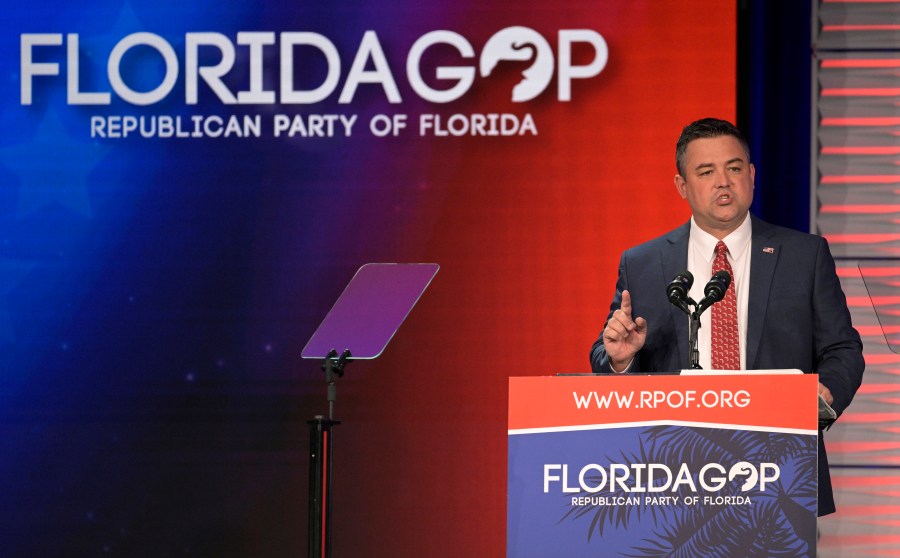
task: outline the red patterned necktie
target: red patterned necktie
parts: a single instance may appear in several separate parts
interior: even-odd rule
[[[716,370],[740,370],[740,344],[737,320],[737,309],[734,276],[726,255],[727,247],[724,242],[719,241],[715,248],[715,256],[712,267],[713,275],[718,271],[725,270],[733,277],[723,299],[712,305],[711,326],[712,368]]]

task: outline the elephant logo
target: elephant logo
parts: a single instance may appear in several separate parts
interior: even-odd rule
[[[527,27],[516,26],[503,29],[492,36],[485,45],[480,60],[480,73],[483,78],[489,76],[500,61],[526,61],[534,59],[532,65],[522,72],[524,79],[513,88],[512,102],[525,102],[533,99],[542,93],[550,83],[554,70],[554,56],[550,45],[542,35]]]

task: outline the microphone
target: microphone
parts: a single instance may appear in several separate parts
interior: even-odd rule
[[[667,285],[666,290],[667,297],[670,303],[678,307],[687,314],[691,314],[688,305],[688,300],[693,304],[695,303],[687,297],[694,280],[694,276],[686,270],[674,276],[676,277]]]
[[[724,270],[720,270],[714,274],[704,288],[704,293],[705,297],[697,306],[697,313],[700,314],[713,304],[723,299],[727,291],[732,279],[730,274]]]

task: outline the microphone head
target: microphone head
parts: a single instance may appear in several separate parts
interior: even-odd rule
[[[687,297],[689,290],[693,284],[694,278],[692,274],[686,270],[677,275],[668,285],[666,289],[668,300],[672,303],[677,305],[679,301],[684,301]]]
[[[717,302],[723,299],[728,288],[731,282],[731,276],[726,270],[720,270],[714,274],[704,289],[704,296],[712,302]]]

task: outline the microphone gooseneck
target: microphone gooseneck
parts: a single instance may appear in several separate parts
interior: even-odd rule
[[[704,288],[704,292],[705,298],[700,301],[697,306],[697,314],[701,314],[709,307],[713,304],[723,299],[731,283],[731,276],[726,270],[720,270],[715,273]]]
[[[694,277],[689,271],[685,270],[677,275],[666,287],[666,291],[669,302],[679,308],[687,314],[690,314],[688,303],[695,304],[687,295],[694,281]]]

